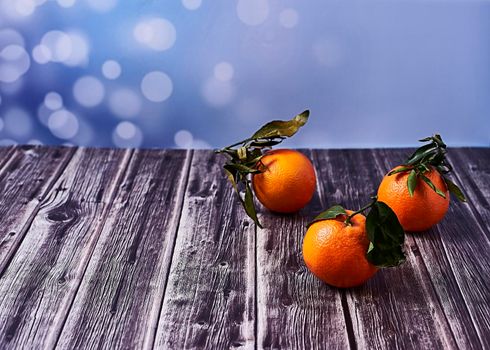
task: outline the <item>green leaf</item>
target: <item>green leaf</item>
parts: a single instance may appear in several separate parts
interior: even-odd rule
[[[409,191],[411,197],[413,197],[413,195],[417,185],[417,174],[415,170],[411,170],[411,171],[408,177],[407,182],[408,191]]]
[[[419,175],[422,180],[433,190],[439,195],[444,198],[446,198],[446,197],[445,193],[440,190],[433,184],[431,180],[424,175],[420,173]]]
[[[240,147],[239,149],[238,147],[237,153],[240,160],[244,160],[247,159],[247,148],[245,147]]]
[[[283,139],[282,137],[280,140],[262,140],[254,141],[250,143],[250,146],[255,147],[271,147],[281,143]]]
[[[324,220],[335,219],[337,216],[342,215],[347,215],[347,214],[346,210],[341,206],[339,205],[335,205],[321,213],[312,220],[306,227],[310,227],[313,223]]]
[[[368,260],[377,267],[392,267],[400,265],[406,258],[402,249],[405,237],[405,232],[400,224],[396,215],[389,206],[382,202],[378,201],[373,204],[366,220],[366,228],[368,237],[370,244],[366,254]]]
[[[260,128],[251,138],[254,139],[261,139],[281,137],[290,137],[294,135],[299,129],[301,127],[306,124],[309,116],[309,110],[306,110],[292,119],[288,121],[284,121],[278,120],[269,122]]]
[[[458,200],[462,202],[466,202],[467,200],[464,194],[460,188],[453,182],[449,179],[445,177],[444,176],[444,180],[446,184],[449,191],[455,195]]]
[[[422,162],[425,158],[427,158],[435,152],[437,152],[437,147],[433,144],[435,143],[430,143],[419,148],[410,156],[406,163],[406,164],[411,165]]]
[[[413,169],[413,167],[400,167],[400,168],[393,170],[388,173],[388,177],[389,176],[399,173],[409,171]]]
[[[245,165],[238,163],[227,163],[226,165],[228,169],[233,169],[241,173],[248,174],[253,174],[260,173],[261,171],[255,168],[249,167]]]
[[[253,199],[253,194],[248,181],[247,183],[246,181],[246,187],[244,205],[245,210],[247,214],[255,223],[259,228],[263,228],[259,221]]]

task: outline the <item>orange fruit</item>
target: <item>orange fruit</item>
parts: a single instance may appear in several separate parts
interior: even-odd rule
[[[285,213],[290,213],[295,212],[306,206],[311,199],[314,193],[316,185],[316,177],[314,168],[310,160],[304,155],[298,151],[287,149],[280,149],[267,152],[262,158],[258,166],[263,172],[258,174],[254,174],[252,181],[254,191],[258,200],[268,209],[274,212]]]
[[[420,178],[417,179],[417,185],[414,191],[413,197],[410,196],[407,186],[407,181],[409,172],[404,172],[384,177],[378,189],[378,200],[387,204],[396,214],[400,223],[405,231],[423,231],[428,229],[443,219],[448,209],[450,201],[450,195],[444,180],[437,170],[433,169],[423,174],[430,179],[437,188],[445,194],[446,199],[439,195],[432,189]]]
[[[308,229],[304,238],[303,245],[303,257],[307,267],[313,274],[326,283],[333,286],[343,288],[358,286],[364,283],[376,273],[378,268],[369,262],[366,256],[369,244],[365,226],[366,219],[364,215],[358,214],[351,218],[351,225],[345,224],[345,215],[339,216],[335,219],[324,220],[313,223]],[[352,214],[352,211],[347,211],[348,215]]]

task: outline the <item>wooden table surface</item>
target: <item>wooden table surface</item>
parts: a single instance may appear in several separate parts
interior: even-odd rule
[[[0,149],[0,349],[58,348],[67,349],[94,348],[140,348],[181,349],[185,348],[378,349],[490,349],[490,149],[450,149],[449,157],[455,168],[454,178],[465,189],[469,204],[452,201],[447,217],[429,232],[407,235],[405,247],[408,261],[400,268],[383,270],[362,287],[344,290],[329,287],[310,274],[302,261],[301,246],[306,223],[324,208],[337,202],[349,208],[358,208],[375,190],[385,172],[403,160],[409,150],[304,150],[317,167],[318,189],[311,203],[298,214],[291,216],[274,215],[262,209],[259,213],[265,228],[256,230],[239,205],[221,170],[222,159],[209,151],[87,149],[20,146]]]

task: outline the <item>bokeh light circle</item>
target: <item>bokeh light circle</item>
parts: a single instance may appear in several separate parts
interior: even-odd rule
[[[112,80],[117,79],[121,74],[121,70],[122,72],[121,66],[117,61],[113,60],[108,60],[103,63],[102,68],[102,72],[104,76],[108,79]]]
[[[30,66],[30,58],[28,54],[22,46],[14,44],[4,47],[0,52],[0,82],[11,83],[16,81],[23,75],[27,72]]]
[[[214,77],[219,80],[222,81],[229,81],[233,78],[234,74],[234,69],[232,65],[228,62],[221,62],[217,64],[216,64],[214,68]]]
[[[62,109],[52,113],[48,120],[48,127],[52,134],[57,137],[61,139],[67,140],[71,139],[77,135],[79,128],[79,123],[77,118],[72,112]]]
[[[193,140],[194,140],[193,136],[191,132],[187,130],[179,130],[174,136],[174,141],[177,147],[180,148],[191,148],[193,145]]]
[[[295,27],[298,23],[299,17],[297,11],[291,8],[287,8],[283,10],[282,10],[279,15],[279,21],[282,26],[286,28],[291,28]]]
[[[270,9],[268,0],[239,0],[236,8],[237,14],[240,20],[245,24],[250,26],[254,26],[262,24],[268,18]]]
[[[90,76],[85,76],[78,79],[75,83],[73,87],[73,94],[77,102],[81,105],[85,107],[92,107],[96,106],[101,103],[105,95],[105,90],[104,86],[97,78]]]
[[[141,112],[142,102],[140,96],[133,91],[129,89],[125,88],[120,88],[112,93],[109,98],[109,107],[112,113],[117,116],[123,118],[131,118],[136,116]]]
[[[127,121],[123,121],[117,125],[113,132],[112,138],[114,143],[117,147],[126,148],[135,148],[140,147],[143,141],[143,134],[140,128],[134,124]]]
[[[18,45],[24,47],[25,45],[24,39],[22,35],[18,32],[13,29],[9,28],[4,28],[6,29],[0,29],[0,48],[3,48],[9,45],[14,45],[12,44]]]
[[[161,18],[151,18],[153,19],[144,20],[135,26],[133,32],[134,38],[140,43],[156,51],[164,51],[172,47],[176,40],[176,30],[173,24],[168,20]]]
[[[48,109],[52,110],[57,110],[63,107],[63,100],[61,96],[61,95],[56,92],[50,92],[46,94],[44,99],[44,103]]]
[[[52,55],[51,57],[51,52],[49,48],[47,46],[43,45],[37,45],[33,48],[32,52],[32,56],[35,61],[40,64],[45,64],[49,62],[50,62]]]
[[[141,83],[141,90],[143,95],[149,100],[153,102],[160,102],[164,101],[170,97],[172,93],[173,89],[173,85],[172,81],[168,75],[160,71],[154,71],[145,75]]]
[[[68,8],[74,6],[76,2],[76,0],[57,0],[58,5],[64,8]]]
[[[182,0],[182,3],[185,8],[189,10],[196,10],[201,6],[202,2],[202,0]]]
[[[43,35],[40,45],[41,45],[48,49],[50,53],[50,60],[57,62],[62,62],[68,59],[72,52],[73,48],[73,44],[71,39],[69,35],[64,32],[58,30],[50,31]]]

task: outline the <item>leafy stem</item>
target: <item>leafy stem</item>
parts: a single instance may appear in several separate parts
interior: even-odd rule
[[[223,154],[227,157],[227,161],[223,167],[225,172],[248,216],[256,223],[258,227],[263,228],[258,219],[251,186],[251,176],[265,171],[261,159],[266,151],[279,144],[285,139],[294,135],[307,121],[309,117],[309,111],[307,110],[286,121],[278,120],[269,122],[263,126],[250,137],[215,151],[214,153]]]
[[[406,258],[402,248],[404,243],[405,233],[396,215],[389,206],[384,203],[377,200],[377,197],[372,197],[372,201],[360,209],[350,214],[340,205],[335,205],[317,216],[313,221],[308,224],[308,227],[317,222],[325,220],[340,220],[339,216],[344,216],[347,218],[343,221],[346,226],[352,226],[351,222],[352,218],[368,209],[371,209],[367,215],[365,227],[369,243],[366,253],[367,260],[377,267],[392,267],[400,265]]]
[[[347,216],[345,223],[347,225],[351,225],[351,220],[355,215],[359,214],[372,207],[377,201],[377,196],[373,196],[375,197],[372,197],[372,201],[368,204],[358,210]]]
[[[440,135],[436,135],[419,140],[421,142],[426,142],[428,143],[420,147],[408,158],[404,164],[388,173],[389,176],[399,173],[410,172],[407,181],[407,186],[410,196],[413,196],[420,178],[424,182],[441,197],[446,198],[444,191],[436,187],[430,179],[424,174],[434,169],[439,172],[445,182],[447,189],[456,196],[458,200],[465,202],[466,199],[462,191],[458,186],[448,179],[446,175],[450,173],[453,168],[446,158],[447,148]]]

